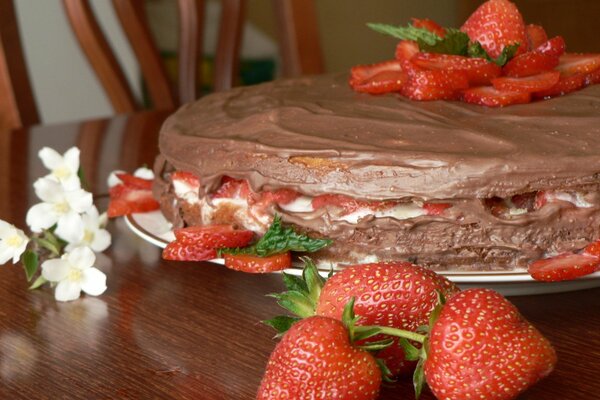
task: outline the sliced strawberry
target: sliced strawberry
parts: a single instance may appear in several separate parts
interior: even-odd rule
[[[465,32],[473,42],[479,42],[491,57],[496,58],[501,54],[505,46],[520,43],[518,54],[527,50],[528,43],[523,18],[516,5],[507,0],[489,0],[481,5],[467,20],[460,29]]]
[[[588,74],[581,73],[575,75],[565,76],[561,76],[557,84],[549,89],[543,91],[537,92],[533,94],[534,98],[550,98],[567,94],[578,90],[582,88],[586,85],[587,81]]]
[[[124,173],[117,173],[116,175],[123,183],[125,185],[129,187],[140,189],[152,189],[153,180],[144,179],[130,174]]]
[[[281,188],[283,189],[278,189],[274,191],[266,191],[262,193],[261,201],[268,203],[275,203],[281,205],[285,205],[290,203],[297,199],[301,195],[296,191],[291,189]]]
[[[532,50],[536,48],[548,40],[548,37],[543,27],[539,25],[530,24],[526,26],[526,32],[527,40],[529,45],[529,49]]]
[[[337,194],[326,194],[314,197],[312,201],[312,207],[316,210],[328,206],[334,206],[343,209],[345,214],[349,214],[360,209],[383,210],[390,208],[396,205],[396,202],[386,201],[372,201],[358,200],[348,196]]]
[[[166,260],[185,261],[204,261],[214,259],[217,257],[216,249],[203,247],[202,245],[175,241],[169,243],[162,252],[162,258]]]
[[[480,105],[484,105],[490,107],[501,107],[516,104],[520,104],[529,103],[531,100],[531,95],[527,93],[511,92],[499,91],[493,87],[489,86],[484,86],[480,87],[474,87],[463,91],[461,95],[462,100],[468,103]]]
[[[570,280],[574,279],[578,277],[590,274],[598,270],[600,266],[600,257],[584,254],[564,253],[554,257],[538,260],[530,264],[528,268],[529,274],[535,279],[541,281],[548,281],[552,282]]]
[[[556,71],[552,71],[536,75],[521,78],[503,77],[496,78],[492,80],[492,83],[495,88],[500,91],[532,93],[550,89],[556,85],[560,78],[560,72]]]
[[[464,89],[469,87],[468,79],[465,72],[456,70],[433,70],[431,71],[420,71],[413,74],[403,88],[401,92],[404,96],[410,99],[423,101],[438,100],[449,100],[456,99],[458,90]]]
[[[395,58],[400,61],[408,61],[420,51],[417,41],[407,40],[402,40],[397,44],[395,52]]]
[[[406,74],[403,70],[402,62],[399,60],[391,60],[383,62],[369,65],[359,65],[352,68],[349,83],[352,88],[357,91],[375,94],[387,93],[400,90],[407,78]]]
[[[424,203],[422,208],[426,211],[427,215],[434,216],[438,216],[442,214],[447,209],[451,207],[451,204],[445,203]]]
[[[420,28],[425,29],[432,33],[433,33],[442,38],[446,37],[446,29],[434,21],[430,19],[424,19],[412,18],[412,26],[416,28]]]
[[[235,179],[227,176],[222,177],[222,184],[220,188],[211,196],[214,198],[240,198],[245,199],[249,201],[253,199],[254,195],[247,181],[242,179],[242,180]]]
[[[583,249],[583,254],[588,255],[597,256],[595,257],[600,257],[600,240],[591,243]]]
[[[244,254],[233,255],[229,254],[224,254],[225,267],[235,270],[250,273],[262,273],[278,271],[291,267],[291,252],[284,252],[286,253],[277,254],[267,257],[262,257]]]
[[[548,198],[546,192],[542,191],[538,191],[535,196],[534,209],[537,210],[541,209],[548,201]]]
[[[462,56],[454,55],[431,53],[418,53],[411,59],[411,63],[428,70],[455,70],[465,72],[470,85],[474,86],[487,85],[491,83],[491,79],[500,76],[502,69],[496,64],[480,58],[471,58]]]
[[[193,188],[196,189],[200,187],[200,179],[193,174],[189,172],[183,171],[176,171],[171,174],[171,181],[175,182],[180,181]]]
[[[553,70],[559,63],[559,57],[565,52],[565,42],[562,37],[558,36],[541,44],[533,50],[522,54],[515,57],[506,64],[503,68],[503,73],[510,77],[523,77],[530,76]]]
[[[364,81],[350,81],[350,85],[355,91],[373,94],[382,94],[400,91],[408,79],[408,77],[406,73],[402,71],[383,71]]]
[[[110,191],[110,199],[107,214],[109,218],[127,215],[134,213],[142,213],[156,210],[160,208],[159,203],[153,198],[152,191],[148,189],[139,189],[126,186],[123,184],[113,186]]]
[[[215,249],[227,247],[245,247],[253,240],[254,232],[247,230],[236,230],[230,225],[207,225],[205,226],[194,226],[183,228],[175,229],[174,233],[177,241],[201,245],[207,248],[213,248]]]
[[[600,68],[599,68],[586,75],[586,86],[589,85],[600,84]]]
[[[556,69],[556,70],[560,71],[562,76],[567,77],[580,74],[588,74],[600,68],[600,54],[588,54],[566,53],[560,57],[560,61]]]
[[[535,203],[537,195],[537,192],[530,192],[514,195],[511,198],[511,202],[514,207],[518,209],[524,209],[529,212],[535,210]]]

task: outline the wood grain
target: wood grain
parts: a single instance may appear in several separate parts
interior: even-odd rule
[[[211,263],[162,262],[159,249],[134,236],[120,219],[110,222],[114,245],[96,263],[108,274],[108,291],[100,297],[85,296],[77,302],[56,303],[50,288],[29,292],[21,268],[10,265],[0,267],[0,399],[254,399],[270,351],[274,348],[273,332],[259,322],[280,312],[273,300],[264,295],[282,289],[279,274],[253,275],[230,271]],[[82,125],[57,125],[13,132],[20,139],[10,142],[14,156],[10,165],[2,164],[0,181],[9,182],[10,200],[0,196],[0,217],[22,226],[25,211],[34,200],[29,189],[35,176],[15,172],[26,170],[40,170],[40,163],[35,156],[40,146],[49,145],[61,151],[82,140],[87,131],[96,136],[101,127],[123,127],[119,132],[109,131],[102,139],[117,146],[103,145],[101,150],[84,147],[82,157],[97,160],[94,188],[102,188],[109,170],[131,166],[123,156],[130,150],[136,160],[154,158],[157,133],[167,113],[148,112],[109,120],[89,121]],[[511,298],[523,314],[539,328],[556,346],[560,361],[554,373],[523,395],[520,399],[597,399],[600,388],[600,289],[569,293]],[[382,390],[381,399],[412,399],[410,381],[404,380]],[[105,197],[96,200],[101,210],[107,206]],[[432,400],[433,396],[427,391],[422,398]]]

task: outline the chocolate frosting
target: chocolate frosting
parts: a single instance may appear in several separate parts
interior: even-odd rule
[[[366,199],[442,199],[504,197],[519,193],[551,188],[567,189],[597,183],[600,170],[600,84],[563,97],[497,109],[448,101],[414,102],[397,95],[376,96],[356,93],[349,88],[345,74],[285,80],[213,94],[184,106],[166,121],[160,136],[160,152],[175,168],[192,172],[201,177],[205,190],[213,190],[222,175],[248,179],[254,189],[289,187],[306,194],[339,193]]]

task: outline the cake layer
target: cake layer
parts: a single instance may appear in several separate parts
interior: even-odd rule
[[[457,199],[505,197],[520,193],[551,189],[567,190],[598,183],[600,168],[600,85],[591,86],[578,92],[550,100],[498,109],[445,101],[415,102],[393,95],[376,96],[355,93],[347,86],[346,75],[322,76],[280,81],[213,94],[183,107],[166,121],[160,136],[161,155],[177,169],[191,172],[200,177],[204,193],[215,189],[223,175],[247,179],[255,191],[282,187],[291,188],[307,195],[338,193],[364,199]]]

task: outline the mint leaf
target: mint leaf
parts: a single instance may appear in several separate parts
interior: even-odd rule
[[[412,40],[422,42],[431,45],[435,45],[442,38],[424,28],[417,28],[411,25],[405,26],[396,26],[378,23],[367,23],[367,26],[377,32],[389,35],[402,40]]]
[[[479,42],[474,42],[469,44],[468,51],[468,56],[475,58],[482,58],[495,63],[499,66],[503,66],[515,56],[519,48],[520,44],[518,43],[511,44],[504,47],[502,53],[495,59],[490,56],[489,55]]]
[[[323,248],[328,246],[332,243],[332,239],[317,239],[311,238],[306,235],[297,233],[290,227],[284,228],[281,224],[281,218],[276,214],[272,224],[263,237],[260,238],[254,245],[247,247],[234,249],[228,248],[220,249],[219,254],[227,253],[228,254],[247,254],[265,257],[290,251],[299,252],[315,252]]]
[[[417,40],[420,50],[424,52],[465,56],[467,53],[469,45],[469,38],[467,34],[457,29],[452,28],[448,28],[446,36],[440,39],[436,42],[432,44],[419,40]]]

